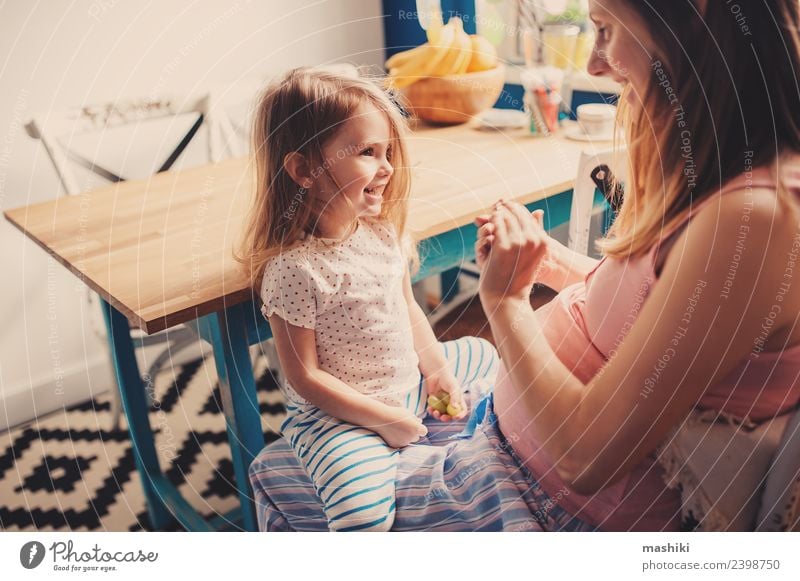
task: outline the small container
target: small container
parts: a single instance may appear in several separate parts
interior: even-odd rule
[[[558,131],[559,112],[562,100],[561,91],[564,74],[562,70],[554,67],[545,66],[527,68],[521,72],[521,80],[524,90],[524,108],[530,119],[529,127],[530,133],[539,136],[545,136],[550,135]]]
[[[616,106],[602,103],[588,103],[579,106],[576,110],[576,114],[577,120],[584,134],[588,136],[600,136],[613,135],[615,125],[616,113]]]
[[[576,45],[574,62],[575,70],[581,71],[585,71],[592,54],[595,42],[595,33],[591,27],[586,31],[582,31],[578,36]]]
[[[541,54],[541,36],[538,27],[529,27],[524,30],[522,36],[522,46],[525,66],[530,68],[541,64],[542,57]]]
[[[568,24],[548,24],[544,26],[542,35],[543,59],[546,65],[553,66],[563,70],[569,70],[574,69],[576,49],[578,42],[578,37],[580,30],[579,26]]]

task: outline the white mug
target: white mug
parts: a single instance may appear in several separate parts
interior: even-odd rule
[[[587,103],[579,106],[576,110],[577,121],[584,133],[589,136],[598,136],[612,134],[614,129],[616,114],[616,106],[602,103]]]

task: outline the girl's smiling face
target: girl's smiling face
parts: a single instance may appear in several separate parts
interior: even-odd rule
[[[380,215],[383,199],[383,193],[394,171],[391,162],[393,141],[389,122],[385,115],[371,104],[363,103],[357,107],[352,116],[322,148],[324,158],[330,165],[326,175],[324,171],[315,184],[316,194],[325,206],[320,220],[324,235],[334,237],[351,223],[354,218]]]

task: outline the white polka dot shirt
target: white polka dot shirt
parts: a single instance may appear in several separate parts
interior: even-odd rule
[[[417,387],[419,382],[418,359],[414,346],[408,310],[403,291],[403,280],[408,267],[395,230],[391,223],[361,219],[356,230],[346,240],[336,242],[309,236],[298,246],[274,258],[267,263],[261,288],[262,312],[266,317],[276,314],[293,325],[315,330],[317,356],[321,368],[363,394],[373,396],[389,405],[400,405],[409,391]],[[283,388],[288,399],[303,404],[307,403],[285,380]]]

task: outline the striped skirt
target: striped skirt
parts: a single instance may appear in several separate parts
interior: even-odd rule
[[[396,508],[393,531],[588,531],[594,528],[570,515],[559,506],[559,496],[552,497],[545,493],[519,460],[499,429],[492,405],[492,398],[489,394],[466,421],[443,423],[431,418],[424,420],[430,431],[425,439],[400,451],[397,465]],[[260,529],[264,531],[328,531],[328,526],[319,496],[286,440],[281,439],[265,447],[250,466],[250,478],[254,491]],[[558,494],[569,495],[569,490]]]
[[[328,415],[322,410],[308,403],[294,405],[287,402],[287,417],[281,427],[281,434],[290,445],[309,477],[322,503],[331,531],[387,531],[392,529],[395,512],[395,490],[398,460],[400,451],[390,446],[375,432]],[[438,344],[454,378],[460,385],[466,400],[471,403],[490,391],[495,379],[499,360],[495,349],[488,341],[474,337],[463,337],[457,340]],[[426,416],[428,387],[421,376],[419,382],[407,389],[405,395],[399,394],[399,404],[421,420]]]

